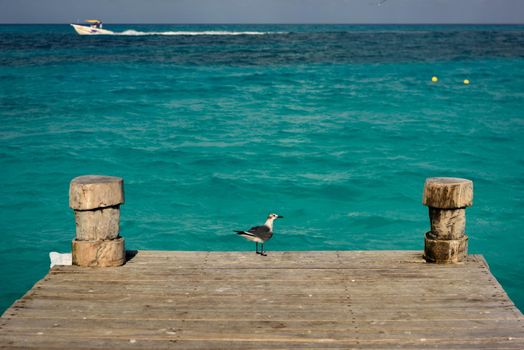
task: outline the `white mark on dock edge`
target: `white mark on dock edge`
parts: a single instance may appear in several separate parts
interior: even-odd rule
[[[42,335],[45,333],[43,332],[37,332],[37,335]]]
[[[130,339],[129,342],[133,344],[136,343],[136,339]]]

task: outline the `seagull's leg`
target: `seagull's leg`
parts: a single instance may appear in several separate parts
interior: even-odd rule
[[[267,255],[264,251],[264,243],[261,243],[261,248],[262,246],[260,254],[263,256],[267,256]]]
[[[256,242],[256,254],[259,254],[258,242]]]

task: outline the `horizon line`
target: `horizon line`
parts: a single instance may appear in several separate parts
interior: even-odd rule
[[[475,23],[477,22],[405,22],[407,23],[385,22],[376,23],[370,22],[357,23],[341,22],[262,22],[208,22],[210,23],[202,22],[103,22],[104,24],[119,25],[126,25],[130,24],[137,25],[409,25],[488,25],[494,25],[507,26],[524,25],[524,22],[509,23],[491,22]],[[72,22],[0,22],[0,25],[66,25],[78,22],[74,21]]]

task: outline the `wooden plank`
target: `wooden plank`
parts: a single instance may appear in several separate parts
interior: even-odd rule
[[[61,337],[47,337],[43,335],[27,338],[22,338],[17,335],[0,335],[0,343],[9,345],[10,349],[26,349],[30,348],[45,349],[225,349],[328,349],[367,349],[371,350],[388,349],[398,349],[400,344],[402,349],[468,349],[472,350],[481,349],[522,349],[524,342],[519,339],[509,339],[497,338],[493,339],[437,340],[419,339],[399,344],[398,340],[387,341],[379,340],[369,341],[356,338],[347,338],[336,340],[330,338],[304,339],[298,341],[288,340],[278,340],[270,341],[252,336],[247,339],[231,339],[213,338],[203,339],[151,338],[145,339],[136,337],[123,339],[108,336],[104,338],[100,337],[76,337],[68,335]]]
[[[307,304],[330,304],[337,307],[341,304],[351,304],[355,310],[362,306],[366,308],[372,305],[376,305],[377,298],[355,298],[344,293],[328,295],[320,294],[287,294],[273,293],[264,295],[235,293],[222,294],[218,293],[210,294],[196,294],[190,293],[157,297],[144,294],[138,296],[134,295],[110,294],[102,293],[98,298],[96,293],[86,294],[90,297],[75,298],[76,294],[66,294],[53,294],[28,296],[13,306],[17,308],[30,308],[52,306],[58,303],[63,307],[72,307],[96,304],[103,306],[108,305],[123,307],[127,304],[135,304],[139,305],[150,304],[157,304],[164,305],[172,301],[178,306],[188,305],[195,306],[210,304],[230,305],[258,305],[276,305],[285,304],[289,306]],[[448,307],[449,309],[467,307],[474,309],[480,309],[505,308],[514,306],[511,302],[502,300],[463,300],[459,298],[446,298],[420,301],[409,299],[398,300],[392,297],[383,301],[391,301],[380,306],[381,310],[409,308],[413,309],[422,308],[437,308]]]
[[[253,289],[219,288],[206,291],[194,291],[169,292],[157,291],[153,293],[131,293],[127,291],[119,293],[112,291],[105,292],[98,289],[81,289],[75,290],[51,289],[40,290],[32,293],[31,298],[37,298],[41,300],[72,301],[83,300],[106,301],[120,300],[126,298],[132,298],[136,301],[147,302],[152,300],[161,303],[172,302],[179,299],[188,300],[218,299],[223,300],[232,299],[237,303],[239,298],[246,300],[245,292],[253,292]],[[497,305],[513,305],[513,303],[505,298],[501,294],[495,295],[490,294],[485,296],[475,295],[418,295],[417,299],[412,298],[414,294],[409,295],[387,294],[380,294],[376,293],[350,294],[350,302],[361,305],[374,304],[379,296],[385,305],[395,304],[400,305],[406,304],[415,308],[430,305],[465,305],[472,306],[481,304],[486,305],[490,304]],[[307,302],[321,298],[325,299],[342,298],[347,298],[346,290],[342,288],[334,289],[285,290],[270,290],[272,300],[286,299],[301,300]],[[32,299],[26,296],[24,303]],[[261,288],[260,293],[269,291]],[[256,296],[248,296],[256,299],[257,293],[252,293]]]
[[[323,321],[301,320],[226,320],[171,320],[167,322],[163,320],[131,319],[120,320],[116,319],[73,319],[43,318],[35,319],[14,317],[9,320],[0,320],[0,326],[7,331],[14,329],[29,329],[38,330],[56,328],[61,329],[84,330],[97,329],[107,331],[111,329],[121,331],[126,330],[165,331],[167,326],[177,328],[184,327],[190,329],[221,329],[230,327],[236,329],[242,327],[250,329],[271,329],[275,328],[284,329],[321,329],[344,330],[357,327],[359,331],[371,333],[379,329],[402,332],[408,331],[449,330],[468,329],[507,330],[508,332],[522,329],[521,325],[515,324],[514,320],[461,320],[451,324],[448,320],[435,320],[422,323],[417,320],[389,320],[385,321],[333,320]]]
[[[494,332],[499,335],[499,339],[505,337],[511,337],[515,330],[498,329],[494,330],[482,329],[459,329],[455,331],[450,329],[445,332],[418,331],[404,332],[384,332],[362,333],[355,329],[316,329],[304,331],[304,329],[270,328],[248,329],[243,327],[237,328],[223,328],[219,329],[201,328],[178,328],[172,327],[159,330],[149,331],[126,329],[121,330],[93,328],[92,330],[81,330],[77,329],[73,332],[58,327],[49,329],[34,329],[10,330],[6,335],[22,337],[29,333],[53,338],[60,337],[64,334],[68,334],[70,338],[109,338],[114,339],[134,337],[136,339],[153,340],[167,340],[171,339],[186,340],[198,339],[203,340],[226,340],[235,339],[239,341],[249,341],[255,339],[260,342],[292,341],[297,342],[321,342],[321,340],[333,342],[347,342],[347,338],[354,338],[361,342],[376,343],[397,343],[408,342],[414,339],[423,339],[427,342],[444,342],[460,341],[464,339],[487,340],[491,339]],[[524,342],[524,338],[512,338],[513,342]]]

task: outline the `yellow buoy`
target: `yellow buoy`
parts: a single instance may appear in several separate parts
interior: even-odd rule
[[[466,79],[462,82],[466,85],[470,84],[470,81],[467,79]]]
[[[432,82],[438,82],[438,77],[434,76],[431,78]]]

